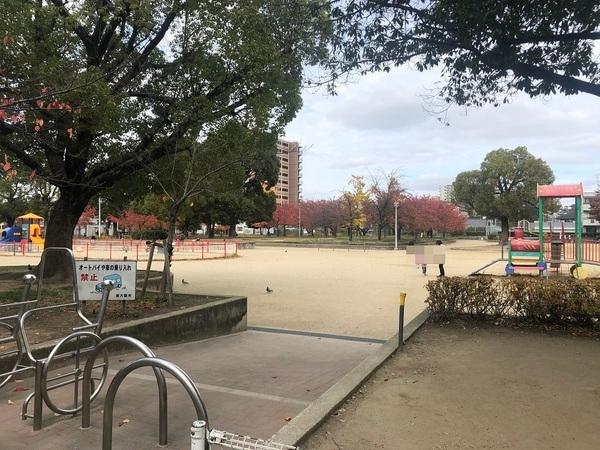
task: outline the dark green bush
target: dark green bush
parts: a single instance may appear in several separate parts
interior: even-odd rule
[[[506,318],[557,324],[576,323],[600,328],[600,279],[578,280],[570,278],[549,278],[518,277],[504,278],[476,277],[469,278],[459,277],[442,277],[427,283],[428,297],[425,302],[434,320],[445,320],[465,315],[477,318]]]

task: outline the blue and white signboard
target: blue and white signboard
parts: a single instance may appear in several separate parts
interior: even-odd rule
[[[96,261],[77,261],[77,269],[78,291],[80,300],[101,300],[102,294],[102,282],[105,280],[110,280],[114,282],[114,289],[110,292],[109,300],[135,300],[136,292],[136,273],[137,265],[136,261]]]

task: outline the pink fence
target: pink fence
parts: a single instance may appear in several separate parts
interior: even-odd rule
[[[122,260],[126,257],[131,260],[143,261],[148,259],[149,247],[145,241],[135,240],[73,240],[73,251],[78,259],[88,258],[93,259]],[[204,241],[176,241],[174,245],[173,260],[199,260],[232,257],[238,254],[238,242],[229,240],[206,240]],[[0,245],[0,256],[6,256],[36,256],[42,252],[43,246],[30,243],[9,243]],[[164,252],[157,248],[154,255],[154,260],[164,260]]]

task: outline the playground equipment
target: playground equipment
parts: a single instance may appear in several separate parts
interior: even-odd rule
[[[534,239],[524,239],[524,232],[522,228],[515,228],[514,233],[514,238],[509,240],[508,251],[508,263],[505,269],[506,275],[511,275],[517,270],[534,270],[543,273],[547,267],[543,257],[543,252],[541,248],[540,240]]]
[[[505,274],[511,275],[520,270],[537,271],[541,275],[547,273],[549,267],[559,269],[563,263],[570,265],[570,272],[573,277],[580,279],[587,278],[587,272],[582,264],[600,265],[600,242],[583,240],[583,230],[582,207],[584,190],[582,184],[557,185],[538,185],[537,192],[538,226],[538,238],[525,238],[523,228],[517,226],[514,238],[508,241],[508,261],[503,256],[470,273],[476,275],[500,261],[506,261]],[[567,239],[563,224],[560,228],[559,239],[555,239],[551,223],[549,239],[544,235],[544,199],[554,199],[556,198],[575,198],[575,227],[574,239]]]
[[[31,243],[39,245],[44,245],[44,239],[42,236],[42,230],[41,228],[44,218],[33,213],[28,213],[17,218],[22,224],[22,238],[30,241]]]
[[[515,270],[538,270],[541,276],[547,269],[549,262],[552,267],[559,268],[561,264],[571,264],[571,274],[576,278],[584,278],[588,275],[582,266],[583,262],[582,243],[582,202],[584,191],[582,183],[567,185],[537,185],[538,239],[523,239],[523,229],[515,229],[515,239],[509,241],[509,260],[505,270],[508,276],[513,274]],[[544,199],[554,199],[558,198],[575,198],[575,254],[573,260],[562,259],[562,240],[553,241],[553,232],[550,236],[550,258],[546,258],[546,249],[544,231]]]
[[[18,226],[11,226],[13,227],[8,227],[3,230],[1,235],[3,239],[0,239],[0,244],[9,243],[20,242],[22,238],[22,228]]]

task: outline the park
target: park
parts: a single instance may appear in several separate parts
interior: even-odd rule
[[[2,449],[183,449],[296,450],[474,448],[597,448],[600,398],[600,162],[594,117],[599,90],[600,7],[593,2],[550,3],[522,2],[373,2],[369,0],[128,1],[51,0],[42,2],[5,2],[0,12],[0,235],[0,436]]]

